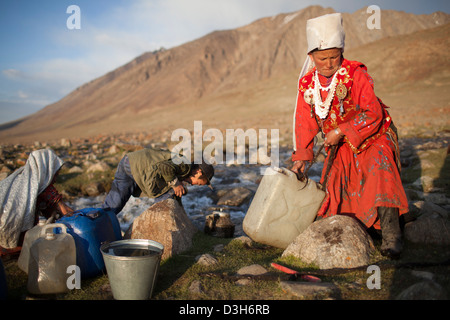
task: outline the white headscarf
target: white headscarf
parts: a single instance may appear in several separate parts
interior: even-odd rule
[[[18,169],[5,179],[0,182],[0,246],[7,248],[12,248],[17,247],[20,233],[33,227],[35,218],[35,211],[37,196],[44,191],[52,181],[56,173],[64,163],[51,149],[44,149],[31,152],[25,165]]]
[[[341,13],[334,13],[332,14],[328,14],[307,20],[306,29],[307,42],[308,46],[307,53],[309,53],[316,49],[321,50],[336,48],[341,48],[344,52],[345,42],[345,32],[343,28],[343,22]],[[309,56],[307,56],[300,74],[300,79],[310,70],[314,67],[314,63]]]
[[[307,20],[306,28],[307,42],[308,46],[307,53],[309,53],[316,49],[323,50],[334,48],[341,48],[344,52],[345,42],[345,32],[343,28],[343,21],[341,13],[335,13],[319,16],[319,17]],[[304,64],[300,73],[299,80],[302,78],[315,66],[311,58],[307,55]],[[293,145],[294,151],[296,150],[295,121],[295,117],[297,109],[297,104],[294,111],[293,132]],[[298,102],[298,95],[297,100]]]

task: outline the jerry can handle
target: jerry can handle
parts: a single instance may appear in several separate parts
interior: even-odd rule
[[[87,210],[81,209],[77,210],[72,213],[71,216],[79,216],[88,218],[92,220],[94,220],[101,216],[102,212],[102,209],[100,209],[94,208],[96,209],[85,211]]]
[[[61,223],[55,223],[53,224],[48,224],[44,226],[41,230],[41,232],[40,236],[45,236],[46,234],[46,230],[50,228],[61,228],[62,232],[63,233],[67,233],[67,226],[65,224]]]

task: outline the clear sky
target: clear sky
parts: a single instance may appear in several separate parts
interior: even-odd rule
[[[314,4],[333,8],[337,11],[350,13],[371,5],[377,5],[382,9],[390,9],[419,14],[429,14],[436,11],[450,12],[450,0],[368,0],[328,0],[320,1],[298,0],[0,0],[0,123],[11,121],[35,112],[49,104],[59,100],[81,85],[103,75],[132,60],[143,53],[161,48],[170,48],[198,38],[215,30],[231,29],[248,24],[259,18],[297,11]],[[70,5],[77,5],[80,10],[79,19],[74,20],[76,11],[66,11]],[[70,27],[79,21],[79,29],[68,29],[68,19]]]

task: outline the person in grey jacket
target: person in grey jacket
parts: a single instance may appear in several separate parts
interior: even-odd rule
[[[174,161],[170,151],[147,148],[130,153],[124,156],[118,165],[114,180],[110,190],[106,197],[102,207],[113,211],[117,214],[121,211],[131,196],[138,196],[142,195],[150,198],[154,198],[156,202],[166,199],[172,196],[177,197],[179,200],[186,192],[183,182],[193,185],[207,185],[211,187],[210,181],[214,174],[214,169],[212,165],[203,162],[199,164],[190,163],[184,158],[176,159],[181,161]]]

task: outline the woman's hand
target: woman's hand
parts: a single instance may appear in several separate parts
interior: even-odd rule
[[[290,170],[298,174],[304,172],[306,168],[307,161],[303,160],[297,160],[299,161],[295,161]]]
[[[337,145],[343,137],[342,131],[338,128],[331,130],[326,134],[324,144],[326,147],[330,146]]]
[[[58,209],[62,214],[63,216],[68,215],[70,216],[74,211],[73,209],[64,203],[65,202],[60,201],[59,203],[58,201]]]

